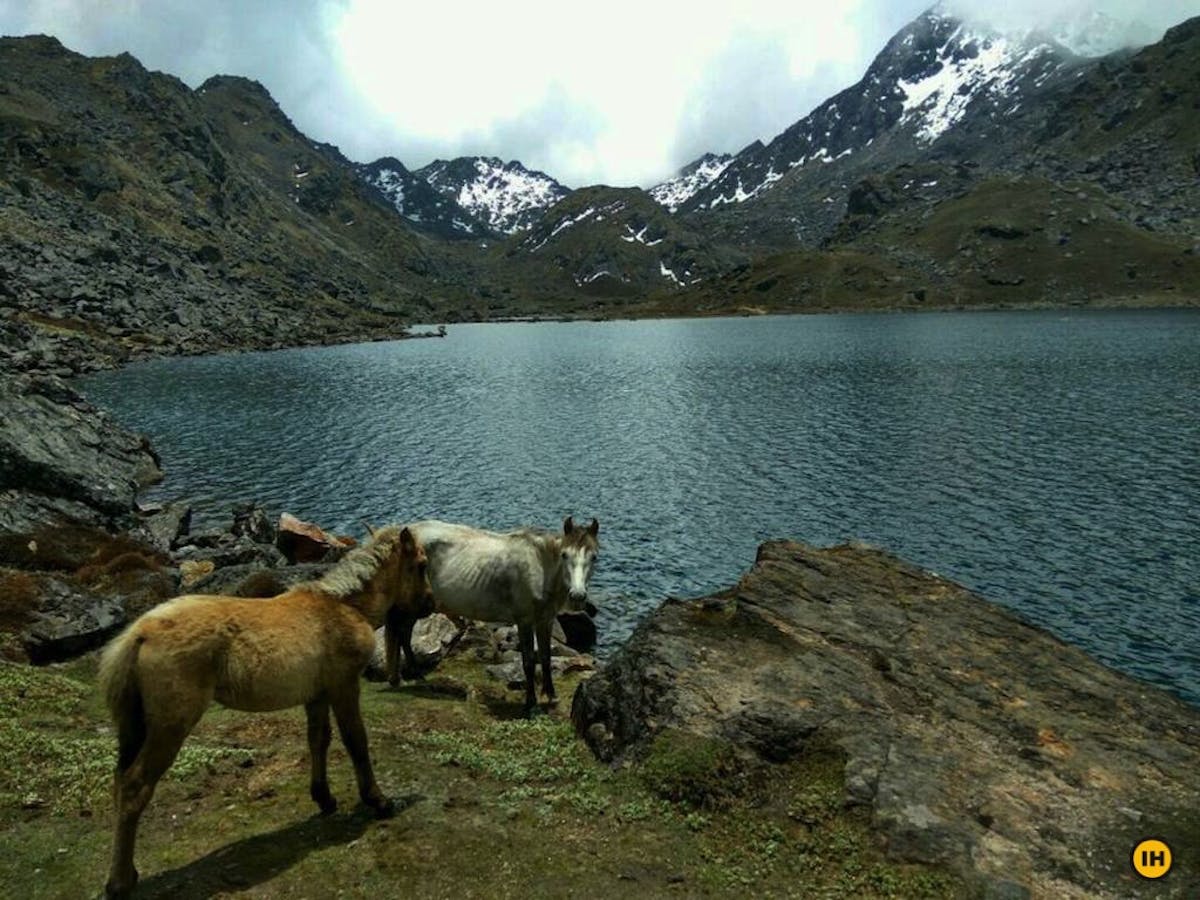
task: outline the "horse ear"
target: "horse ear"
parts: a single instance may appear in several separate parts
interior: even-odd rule
[[[575,529],[572,516],[567,516],[564,521],[563,526],[564,535],[571,535]]]
[[[401,548],[407,552],[411,552],[415,547],[415,539],[409,527],[405,526],[401,531],[399,536]]]
[[[588,530],[592,537],[597,537],[599,529],[599,523],[597,519],[593,518]]]

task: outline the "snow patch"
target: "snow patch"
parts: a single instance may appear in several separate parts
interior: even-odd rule
[[[675,212],[686,201],[717,179],[734,159],[729,156],[715,156],[701,162],[692,172],[686,175],[681,175],[653,187],[649,191],[652,198],[671,212]]]

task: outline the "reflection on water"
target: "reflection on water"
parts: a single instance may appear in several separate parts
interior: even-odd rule
[[[454,326],[448,339],[157,361],[88,379],[85,392],[152,437],[169,474],[159,493],[194,498],[202,520],[227,521],[231,503],[250,499],[356,534],[362,523],[437,517],[501,528],[528,523],[554,526],[566,513],[601,519],[603,548],[594,586],[611,599],[601,617],[603,648],[610,649],[665,595],[696,595],[729,584],[752,562],[757,541],[785,535],[821,545],[853,538],[879,544],[976,589],[1118,667],[1200,700],[1200,313],[1155,311],[816,316],[728,320]]]

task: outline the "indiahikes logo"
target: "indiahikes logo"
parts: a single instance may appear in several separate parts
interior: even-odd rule
[[[1168,845],[1163,841],[1156,839],[1146,839],[1137,844],[1132,853],[1131,860],[1134,870],[1141,876],[1148,879],[1157,879],[1163,877],[1170,871],[1172,864],[1172,853]]]

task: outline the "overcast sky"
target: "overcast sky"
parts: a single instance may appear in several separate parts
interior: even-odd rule
[[[129,51],[150,68],[170,72],[194,87],[216,73],[245,75],[263,83],[301,130],[314,139],[336,143],[349,158],[365,161],[392,154],[413,169],[440,157],[490,154],[542,169],[572,187],[593,183],[652,185],[705,151],[736,151],[756,139],[768,140],[831,95],[855,82],[890,35],[930,5],[933,0],[741,0],[706,9],[691,0],[609,0],[605,3],[538,0],[479,3],[445,0],[415,4],[370,0],[0,0],[0,34],[51,33],[72,49],[93,56]],[[1124,21],[1139,21],[1156,32],[1200,11],[1200,0],[1005,0],[954,0],[957,7],[994,17],[997,5],[1010,25],[1031,26],[1073,9],[1096,8]]]

